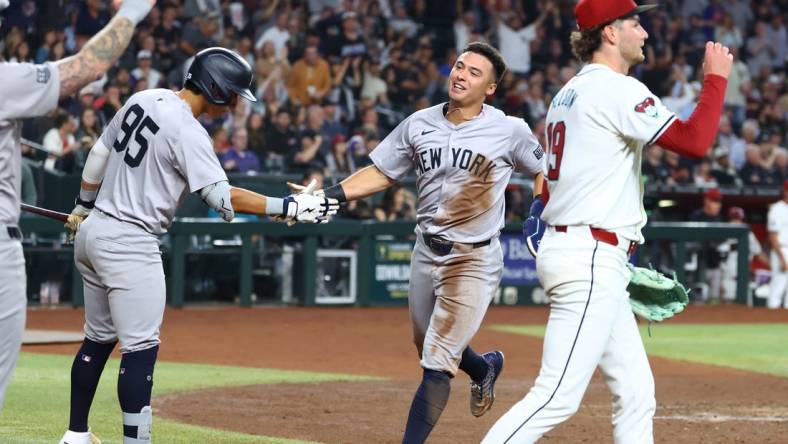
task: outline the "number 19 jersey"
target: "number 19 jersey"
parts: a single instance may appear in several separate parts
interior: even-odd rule
[[[211,138],[201,124],[195,119],[189,106],[172,91],[165,89],[153,89],[135,93],[116,114],[99,139],[110,151],[106,172],[95,206],[99,210],[119,220],[137,225],[153,234],[164,234],[171,223],[177,208],[189,192],[195,192],[211,184],[228,179],[213,150]]]
[[[544,172],[548,184],[549,200],[542,214],[543,220],[550,225],[586,225],[614,232],[630,240],[643,241],[640,230],[647,223],[642,201],[641,161],[643,147],[652,143],[660,137],[673,121],[675,117],[648,88],[636,79],[616,72],[603,64],[588,64],[561,89],[551,102],[545,122],[547,153]]]

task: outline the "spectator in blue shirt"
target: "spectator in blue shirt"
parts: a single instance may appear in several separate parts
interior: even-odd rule
[[[231,140],[232,144],[229,150],[228,150],[220,156],[220,161],[223,167],[226,171],[230,171],[243,173],[260,171],[260,162],[256,154],[248,150],[248,138],[247,129],[240,127],[234,130]]]

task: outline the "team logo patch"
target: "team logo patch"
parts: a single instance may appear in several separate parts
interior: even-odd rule
[[[89,363],[91,360],[92,359],[91,356],[84,354],[82,354],[81,358],[83,362]]]
[[[533,151],[533,153],[537,160],[541,160],[544,154],[544,151],[541,146],[537,146]]]
[[[50,70],[44,67],[40,67],[36,69],[36,81],[39,83],[46,84],[49,80],[51,75]]]
[[[658,111],[655,105],[655,101],[653,97],[648,97],[643,101],[638,104],[634,107],[634,110],[639,113],[643,113],[650,117],[654,118],[658,117]]]

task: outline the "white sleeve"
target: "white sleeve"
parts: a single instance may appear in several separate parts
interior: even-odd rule
[[[38,65],[27,63],[5,63],[0,63],[0,120],[24,118],[41,116],[56,108],[60,92],[60,81],[58,68],[52,63]]]
[[[614,102],[613,107],[600,107],[600,113],[611,113],[607,116],[622,136],[631,139],[640,141],[649,146],[662,135],[676,117],[674,113],[666,108],[658,97],[649,91],[647,87],[635,78],[627,77],[626,82],[622,82],[623,94],[610,95],[610,100]]]
[[[410,141],[409,129],[412,116],[402,122],[382,141],[377,146],[369,155],[370,158],[375,165],[383,174],[392,179],[396,180],[403,176],[413,167],[414,151]]]
[[[535,175],[543,171],[544,156],[544,152],[537,139],[525,121],[519,118],[508,116],[506,118],[513,126],[512,133],[512,158],[515,171],[528,173],[532,175]]]
[[[51,128],[45,135],[42,142],[43,147],[50,153],[56,155],[60,155],[62,151],[62,143],[56,128]]]
[[[82,174],[82,180],[91,184],[100,184],[103,180],[110,152],[107,146],[99,138],[89,152]]]
[[[779,223],[777,215],[776,205],[772,205],[769,209],[767,217],[767,228],[769,232],[779,232]]]

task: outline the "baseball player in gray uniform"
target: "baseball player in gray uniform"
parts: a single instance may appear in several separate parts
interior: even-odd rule
[[[411,259],[409,301],[414,343],[421,359],[423,378],[412,401],[403,441],[408,444],[424,442],[439,418],[448,400],[451,379],[460,368],[471,377],[471,413],[479,417],[491,408],[494,398],[494,384],[503,367],[503,354],[497,350],[479,356],[468,346],[481,323],[502,276],[503,258],[498,236],[504,224],[504,194],[513,170],[535,175],[537,184],[541,184],[543,150],[526,123],[483,103],[486,97],[493,94],[506,66],[499,52],[485,43],[474,42],[467,46],[454,65],[449,77],[449,102],[416,112],[399,124],[369,155],[374,164],[359,171],[337,185],[322,191],[325,195],[343,201],[363,198],[383,190],[414,168],[418,177],[417,240]]]
[[[226,221],[232,220],[235,212],[280,216],[303,222],[321,222],[337,211],[337,201],[306,193],[282,198],[266,197],[244,189],[231,187],[225,173],[213,151],[211,138],[196,118],[205,113],[216,119],[232,108],[240,98],[256,101],[249,89],[253,76],[249,64],[235,52],[222,48],[209,48],[199,52],[188,71],[183,89],[176,93],[166,89],[153,89],[134,94],[117,113],[90,152],[82,176],[82,186],[69,222],[69,228],[75,231],[75,261],[84,281],[85,305],[85,339],[72,364],[70,425],[60,443],[74,444],[89,443],[88,414],[103,367],[116,343],[120,342],[121,361],[117,389],[123,418],[124,444],[151,443],[152,410],[150,404],[154,367],[159,346],[159,331],[165,307],[166,289],[158,238],[171,223],[178,206],[189,193],[196,193]]]
[[[26,297],[26,278],[20,231],[17,226],[20,214],[21,162],[20,140],[21,134],[21,119],[43,115],[56,108],[59,99],[74,94],[83,86],[101,76],[121,55],[131,39],[135,25],[145,17],[155,2],[147,0],[125,0],[112,20],[101,31],[88,41],[78,53],[65,59],[39,65],[24,63],[0,63],[0,167],[0,350],[0,409],[3,403],[6,388],[16,364],[25,323]],[[8,6],[8,0],[0,0],[0,11]]]

